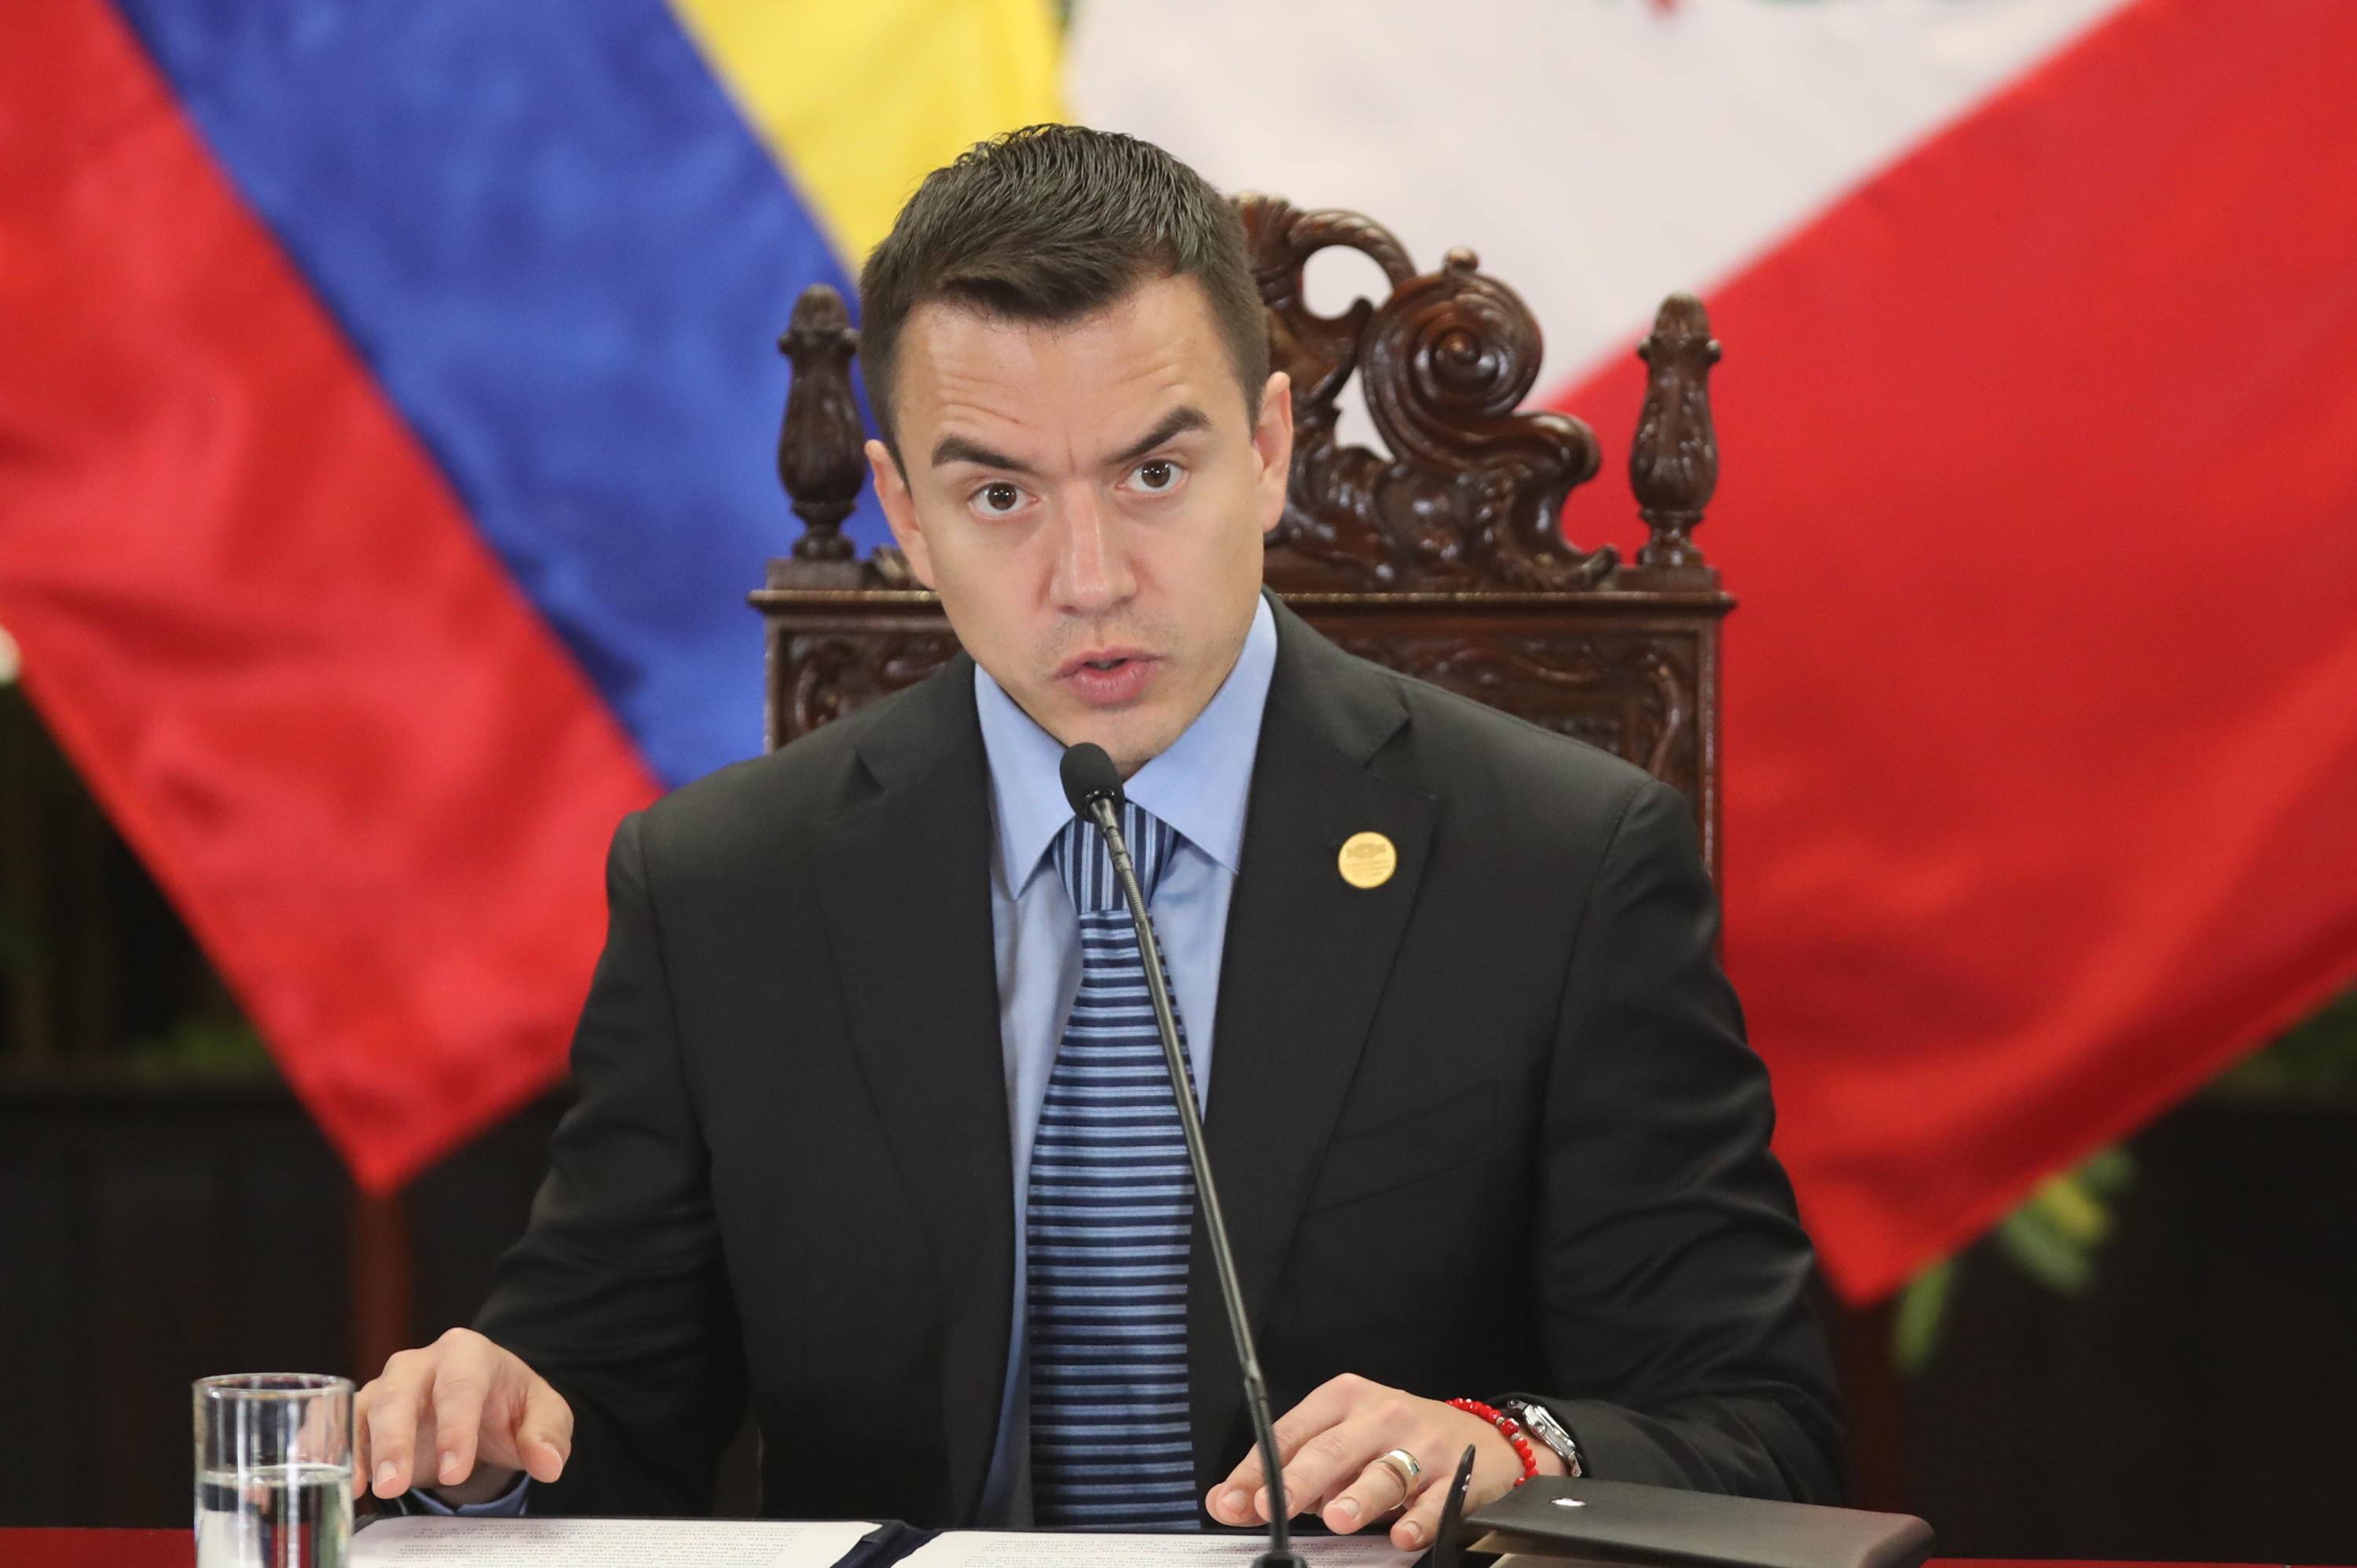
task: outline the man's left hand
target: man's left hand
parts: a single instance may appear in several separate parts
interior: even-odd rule
[[[1392,1542],[1403,1551],[1420,1551],[1432,1541],[1458,1463],[1469,1443],[1476,1449],[1476,1463],[1466,1505],[1468,1512],[1504,1494],[1524,1474],[1521,1458],[1496,1426],[1457,1408],[1347,1374],[1324,1383],[1274,1424],[1288,1506],[1294,1514],[1315,1512],[1336,1533],[1349,1533],[1386,1514],[1405,1509],[1389,1531]],[[1206,1505],[1213,1519],[1234,1527],[1268,1522],[1269,1498],[1256,1446],[1225,1481],[1211,1490]],[[1414,1456],[1422,1469],[1405,1491],[1394,1467],[1379,1459],[1395,1448]],[[1533,1445],[1542,1474],[1562,1475],[1564,1466],[1543,1444]]]

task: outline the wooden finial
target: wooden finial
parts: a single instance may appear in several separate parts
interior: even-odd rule
[[[1710,369],[1722,356],[1702,302],[1692,294],[1677,292],[1662,302],[1652,332],[1636,349],[1649,368],[1648,387],[1629,460],[1631,485],[1651,533],[1636,560],[1642,575],[1657,581],[1673,577],[1715,586],[1717,576],[1691,538],[1715,490],[1718,476],[1718,454],[1707,392]]]
[[[778,447],[778,470],[793,509],[807,526],[791,551],[796,563],[841,563],[856,576],[855,543],[841,533],[842,523],[855,508],[866,470],[865,430],[852,390],[851,362],[860,342],[842,295],[829,285],[813,284],[801,294],[779,346],[791,362],[793,371]]]

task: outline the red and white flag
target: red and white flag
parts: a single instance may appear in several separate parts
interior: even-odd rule
[[[1727,633],[1727,953],[1780,1092],[1781,1148],[1835,1283],[1867,1300],[1988,1225],[2046,1174],[2147,1118],[2357,975],[2357,8],[2309,0],[1084,0],[1068,51],[1075,115],[1162,142],[1222,184],[1364,211],[1393,227],[1424,265],[1462,243],[1532,303],[1550,349],[1543,390],[1625,453],[1642,380],[1628,351],[1664,292],[1701,291],[1727,353],[1714,384],[1726,474],[1700,542],[1742,603]],[[1565,518],[1577,542],[1641,541],[1625,479],[1610,461]],[[1336,262],[1329,299],[1373,287]]]

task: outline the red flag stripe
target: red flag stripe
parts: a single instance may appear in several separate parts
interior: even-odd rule
[[[1850,198],[1713,295],[1727,479],[1701,540],[1744,602],[1728,630],[1726,750],[1729,958],[1779,1087],[1782,1148],[1835,1280],[1867,1299],[1992,1222],[2044,1175],[2141,1122],[2357,974],[2357,119],[2347,109],[2357,8],[2297,0],[2143,0]],[[1562,400],[1624,447],[1641,373],[1631,364]],[[1619,479],[1567,520],[1575,537],[1631,505]]]
[[[602,932],[599,865],[614,823],[656,788],[619,727],[487,551],[434,468],[270,238],[236,199],[119,19],[99,0],[63,0],[26,12],[0,67],[8,164],[0,175],[0,301],[11,349],[0,364],[0,618],[24,647],[27,684],[63,742],[230,978],[296,1086],[365,1183],[387,1188],[555,1075]]]

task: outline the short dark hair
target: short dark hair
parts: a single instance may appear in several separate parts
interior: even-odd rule
[[[1113,304],[1141,283],[1160,277],[1192,276],[1204,292],[1254,419],[1271,365],[1267,319],[1249,267],[1243,225],[1233,207],[1194,170],[1159,147],[1132,136],[1050,123],[1010,132],[977,145],[927,177],[866,262],[861,275],[861,357],[872,406],[885,442],[898,461],[892,400],[899,339],[909,315],[924,304],[943,300],[1017,321],[1059,323],[1077,320]]]

